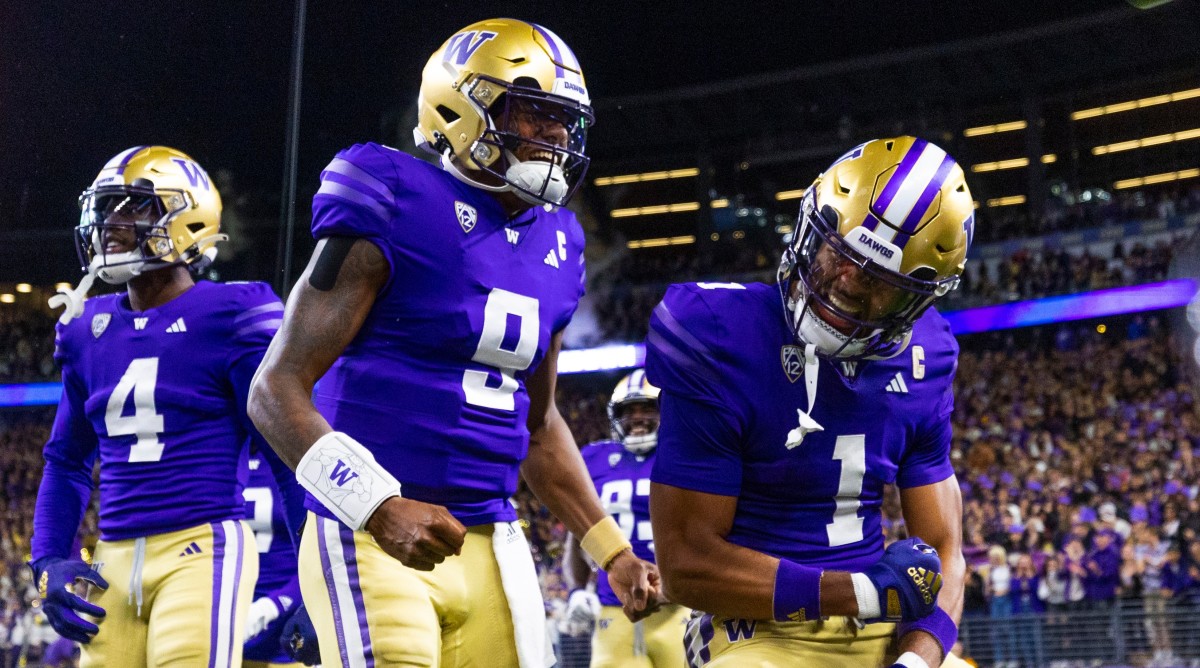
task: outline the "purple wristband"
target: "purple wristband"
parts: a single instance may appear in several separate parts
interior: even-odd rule
[[[951,652],[957,640],[958,628],[948,614],[941,607],[935,607],[934,612],[928,616],[915,622],[902,623],[899,627],[899,637],[902,638],[911,631],[920,630],[932,635],[936,641],[940,644],[943,651],[943,660]]]
[[[774,620],[784,622],[798,622],[813,621],[820,618],[820,583],[823,570],[780,559],[774,587],[773,604]]]

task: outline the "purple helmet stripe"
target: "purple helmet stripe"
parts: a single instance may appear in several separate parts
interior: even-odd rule
[[[879,224],[879,218],[869,211],[861,225],[866,229],[871,231],[875,231]]]
[[[143,149],[147,148],[147,146],[143,145],[141,146],[137,146],[129,150],[118,166],[117,174],[123,175],[125,168],[135,155],[136,155]]]
[[[533,27],[543,38],[549,45],[555,63],[556,71],[556,77],[562,78],[564,75],[564,69],[560,63],[562,62],[562,56],[558,48],[557,41],[547,30],[536,24],[531,24]]]
[[[360,635],[363,648],[363,658],[365,659],[367,668],[374,668],[375,662],[369,631],[365,607],[361,590],[354,537],[354,531],[348,527],[339,523],[339,532],[343,550],[343,556],[347,569],[349,584],[357,617]]]
[[[879,196],[870,208],[877,215],[881,217],[897,194],[901,186],[912,170],[926,147],[927,142],[917,138],[906,154]]]
[[[927,185],[906,218],[901,229],[905,232],[910,233],[915,231],[917,226],[936,196],[940,189],[947,179],[956,161],[947,154],[938,167],[933,178]]]

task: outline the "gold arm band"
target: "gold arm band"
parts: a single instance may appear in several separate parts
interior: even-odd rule
[[[615,521],[611,516],[607,516],[589,529],[580,542],[582,548],[602,569],[606,569],[612,560],[621,552],[632,547]]]

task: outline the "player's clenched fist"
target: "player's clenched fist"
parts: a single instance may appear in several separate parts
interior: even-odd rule
[[[860,604],[859,619],[864,622],[885,622],[914,621],[930,615],[934,610],[942,583],[941,562],[935,549],[915,537],[893,543],[887,548],[882,559],[874,565],[866,569],[863,574],[874,590],[874,597],[870,591],[861,592],[857,582],[855,592]]]
[[[467,529],[442,506],[394,496],[384,501],[372,515],[365,527],[384,551],[405,565],[416,570],[429,571],[449,556],[460,554]]]
[[[648,616],[657,610],[661,604],[661,577],[656,565],[638,558],[629,550],[625,550],[612,559],[605,570],[608,576],[608,582],[621,603],[625,617],[635,622]]]

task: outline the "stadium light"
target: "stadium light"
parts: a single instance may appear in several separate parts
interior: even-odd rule
[[[592,349],[564,350],[558,356],[558,373],[563,374],[570,374],[631,368],[643,366],[645,358],[645,348],[640,344],[606,346]]]
[[[679,169],[658,171],[596,178],[594,182],[596,186],[606,186],[680,178],[694,177],[699,174],[699,168],[685,168]]]
[[[1151,175],[1116,181],[1114,184],[1114,189],[1125,189],[1185,179],[1200,176],[1200,169],[1193,168],[1179,171]]]
[[[681,245],[685,245],[695,243],[695,235],[684,235],[680,236],[627,241],[627,248],[632,249],[639,249],[668,246]]]
[[[802,198],[807,190],[807,188],[800,189],[781,191],[776,193],[774,198],[778,201],[781,201]]]
[[[721,198],[719,199],[715,199],[710,202],[710,207],[714,209],[727,208],[729,205],[729,200],[726,198]]]
[[[10,293],[0,294],[0,303],[11,304],[15,302],[15,296]]]
[[[998,133],[1027,129],[1027,121],[1022,120],[1017,121],[968,128],[963,131],[963,136],[968,137],[973,137]]]
[[[54,285],[56,290],[68,290],[72,288],[72,284],[67,282],[59,282]]]
[[[1029,158],[1019,158],[992,162],[980,163],[972,166],[971,170],[976,173],[981,173],[1027,167],[1029,164]],[[1041,157],[1042,164],[1051,164],[1057,161],[1057,156],[1054,154],[1046,154]]]
[[[28,283],[18,283],[15,287],[16,293],[28,293],[32,292],[32,285]]]
[[[1118,113],[1157,105],[1200,97],[1200,88],[1196,88],[1182,91],[1154,96],[1076,111],[1071,114],[1071,119],[1077,121],[1109,114]]]
[[[1192,139],[1200,138],[1200,128],[1170,133],[1094,147],[1091,151],[1093,155],[1103,155],[1111,153],[1142,148]]]
[[[667,213],[673,213],[697,211],[700,207],[699,202],[684,202],[678,203],[617,209],[612,210],[610,214],[612,218],[617,218],[652,215]]]
[[[1023,195],[1011,196],[988,199],[987,204],[988,207],[998,207],[1022,204],[1026,202],[1026,197]]]

